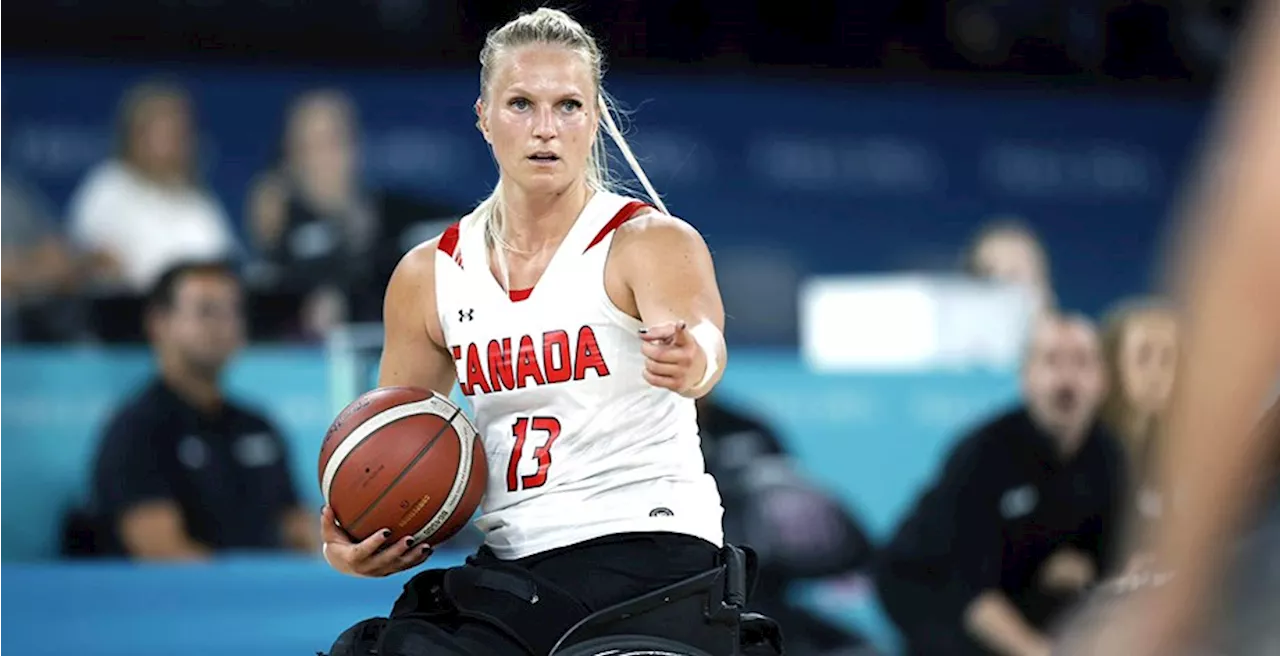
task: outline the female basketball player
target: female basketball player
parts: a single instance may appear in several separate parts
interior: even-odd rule
[[[384,655],[413,640],[468,654],[544,653],[570,625],[588,613],[713,568],[721,539],[721,505],[715,482],[704,470],[693,402],[717,384],[727,356],[722,335],[723,311],[709,251],[694,228],[667,213],[615,124],[602,89],[602,56],[593,38],[569,15],[545,8],[519,17],[489,35],[481,55],[481,90],[475,106],[478,127],[499,166],[499,180],[490,197],[444,234],[407,254],[391,278],[385,301],[385,339],[379,386],[412,385],[448,394],[457,380],[471,400],[490,466],[489,484],[479,524],[487,543],[464,571],[479,569],[525,579],[525,583],[462,585],[444,606],[428,601],[427,581],[461,575],[427,572],[416,577],[396,607],[413,615],[431,614],[431,620],[383,634]],[[429,546],[384,543],[380,534],[353,545],[325,510],[323,522],[328,561],[340,572],[378,577],[416,566],[428,557]],[[612,193],[601,129],[613,139],[657,209]],[[537,590],[534,598],[520,598],[519,589]],[[688,621],[706,623],[697,612]]]
[[[1173,574],[1167,585],[1137,593],[1106,617],[1105,624],[1088,638],[1075,637],[1064,653],[1145,655],[1182,654],[1219,604],[1226,570],[1242,524],[1255,513],[1263,471],[1274,463],[1280,439],[1256,425],[1280,373],[1280,190],[1275,173],[1280,169],[1280,45],[1280,1],[1266,0],[1255,4],[1239,76],[1229,92],[1221,140],[1207,164],[1203,191],[1191,214],[1195,230],[1189,233],[1192,258],[1182,275],[1186,278],[1186,333],[1171,410],[1162,478],[1176,489],[1175,502],[1148,537],[1158,565]],[[1273,653],[1280,640],[1275,618],[1280,616],[1280,586],[1273,585],[1247,604],[1267,616],[1252,636],[1234,636],[1253,644],[1216,653]],[[1279,548],[1265,549],[1271,564],[1259,563],[1255,574],[1274,577],[1280,571]],[[1219,626],[1220,630],[1239,632],[1244,626]]]

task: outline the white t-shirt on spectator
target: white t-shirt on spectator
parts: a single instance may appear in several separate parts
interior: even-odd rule
[[[186,259],[212,259],[233,256],[238,248],[227,215],[214,198],[196,188],[170,188],[153,183],[116,161],[108,161],[97,166],[88,173],[73,197],[70,209],[70,235],[82,248],[107,251],[119,261],[125,282],[132,290],[141,292],[150,287],[166,268]]]

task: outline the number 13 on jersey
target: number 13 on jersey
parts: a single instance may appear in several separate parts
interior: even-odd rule
[[[561,424],[554,416],[519,417],[514,423],[512,429],[515,440],[507,471],[507,485],[510,492],[537,488],[545,485],[552,462],[550,450],[561,431]],[[521,470],[534,472],[522,476]],[[529,461],[535,464],[526,465],[521,464]]]

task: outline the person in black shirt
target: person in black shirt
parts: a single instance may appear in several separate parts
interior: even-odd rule
[[[878,558],[875,581],[884,608],[901,630],[909,654],[1049,654],[1048,626],[1097,578],[1113,568],[1123,514],[1125,460],[1119,444],[1094,419],[1107,385],[1097,335],[1089,321],[1079,318],[1050,317],[1038,322],[1022,372],[1023,404],[982,425],[956,445],[931,488],[926,491]]]
[[[243,331],[240,285],[230,269],[220,264],[182,263],[164,273],[149,296],[146,322],[158,365],[158,376],[113,415],[100,442],[92,475],[93,512],[105,537],[103,550],[139,559],[198,559],[224,549],[294,549],[318,553],[319,539],[309,512],[301,511],[287,464],[286,446],[278,431],[260,414],[226,399],[219,378],[227,362],[241,346]]]

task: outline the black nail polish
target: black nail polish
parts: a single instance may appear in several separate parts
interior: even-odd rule
[[[430,546],[428,545],[423,545],[422,550],[422,554],[429,554],[432,550]]]
[[[392,534],[391,530],[387,529],[382,530],[382,535],[384,538],[389,538]]]
[[[412,537],[408,538],[406,538],[405,543],[407,547],[412,547],[414,543],[414,541]]]

